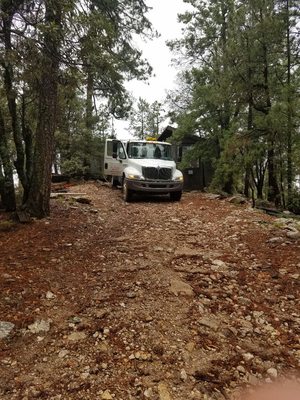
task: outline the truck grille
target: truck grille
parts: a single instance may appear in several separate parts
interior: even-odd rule
[[[143,167],[142,170],[143,175],[145,179],[156,180],[171,180],[172,176],[172,169],[170,168],[163,168],[147,167]]]

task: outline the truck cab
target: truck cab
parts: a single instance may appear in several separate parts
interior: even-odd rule
[[[104,167],[104,174],[106,179],[110,181],[113,185],[122,185],[124,200],[127,202],[131,200],[134,193],[165,194],[169,194],[172,201],[180,201],[183,187],[183,175],[176,167],[176,165],[171,155],[171,145],[168,143],[155,141],[137,140],[122,141],[113,139],[107,139],[105,144]]]

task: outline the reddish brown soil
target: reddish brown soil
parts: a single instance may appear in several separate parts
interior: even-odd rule
[[[92,205],[79,204],[71,200],[53,199],[51,218],[26,225],[17,225],[8,232],[0,232],[0,320],[14,323],[15,327],[9,337],[0,340],[0,399],[99,399],[112,397],[116,399],[169,399],[162,393],[167,390],[171,399],[223,398],[241,387],[269,377],[268,369],[275,368],[280,376],[296,374],[300,356],[299,274],[300,270],[300,241],[288,241],[283,230],[276,228],[273,218],[245,206],[238,206],[197,193],[185,194],[180,203],[172,203],[164,198],[142,198],[125,205],[119,191],[101,185],[85,184],[71,189],[86,194],[92,199]],[[175,294],[170,291],[170,281],[175,280],[191,285],[195,295]],[[27,327],[35,321],[50,319],[49,332],[31,333]],[[68,336],[76,331],[84,333],[82,340],[72,341]],[[282,241],[268,242],[273,237],[282,237]],[[48,291],[54,294],[53,300],[45,298]],[[245,353],[251,353],[251,360],[245,361]]]

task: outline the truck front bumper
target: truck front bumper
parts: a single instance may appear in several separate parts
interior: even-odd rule
[[[171,181],[160,181],[138,180],[133,180],[127,179],[126,181],[128,189],[138,192],[144,192],[162,194],[166,194],[172,192],[179,192],[183,190],[183,182]]]

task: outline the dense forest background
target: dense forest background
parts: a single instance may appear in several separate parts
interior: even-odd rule
[[[184,0],[193,8],[178,18],[184,28],[183,37],[168,44],[181,71],[178,88],[169,94],[165,105],[157,101],[151,104],[141,97],[133,108],[133,100],[125,88],[125,81],[132,79],[147,79],[151,73],[151,67],[133,43],[135,35],[150,40],[156,35],[147,16],[148,6],[143,0],[41,0],[37,1],[1,0],[0,17],[0,192],[2,204],[7,210],[15,210],[18,204],[31,215],[41,217],[49,214],[51,170],[77,176],[88,174],[91,158],[99,157],[103,147],[103,139],[114,134],[110,121],[115,118],[129,119],[131,132],[141,139],[147,134],[157,136],[168,114],[177,127],[176,136],[179,141],[185,134],[196,134],[204,139],[187,154],[185,164],[196,159],[208,160],[214,165],[215,174],[211,189],[229,193],[240,192],[246,196],[271,202],[277,206],[295,211],[300,211],[300,195],[296,183],[300,173],[299,99],[300,6],[297,0],[209,0]],[[17,199],[13,174],[18,174],[23,199]]]
[[[183,38],[170,44],[184,70],[181,75],[181,83],[179,89],[169,95],[173,118],[178,123],[177,138],[181,137],[187,132],[193,132],[206,139],[188,155],[190,159],[198,157],[213,161],[216,170],[212,187],[230,193],[237,191],[243,192],[245,196],[268,200],[278,206],[287,207],[295,211],[300,209],[299,193],[296,188],[295,181],[300,172],[299,99],[299,73],[300,5],[297,0],[250,0],[246,1],[232,0],[213,1],[185,0],[194,7],[192,11],[178,17],[185,27]]]

